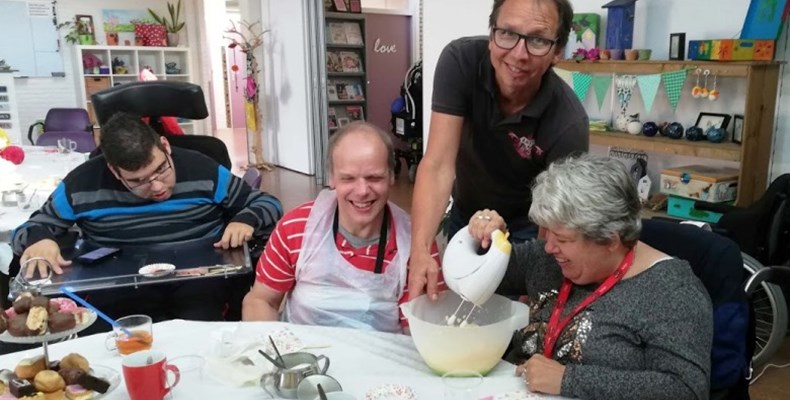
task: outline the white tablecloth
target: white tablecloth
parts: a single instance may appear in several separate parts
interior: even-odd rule
[[[252,332],[271,333],[287,328],[310,349],[304,350],[317,354],[323,354],[330,358],[330,366],[327,373],[339,381],[345,391],[362,400],[368,391],[386,384],[397,384],[409,386],[415,391],[418,399],[439,400],[444,398],[442,379],[429,370],[420,357],[410,336],[339,328],[294,325],[277,322],[246,323],[202,322],[176,320],[154,324],[154,349],[164,351],[170,360],[183,355],[211,355],[218,342],[219,332],[224,330],[241,329]],[[226,386],[215,381],[205,373],[192,372],[183,374],[181,382],[172,392],[174,399],[266,399],[266,394],[258,385],[239,388]],[[71,352],[77,352],[83,355],[93,364],[103,365],[116,370],[122,375],[121,357],[105,349],[105,335],[99,334],[49,346],[50,359],[59,359]],[[502,361],[483,381],[479,393],[480,397],[509,393],[524,389],[523,381],[514,375],[514,365]],[[0,368],[12,369],[20,359],[40,354],[40,349],[0,356]],[[106,399],[129,399],[123,381]],[[558,399],[558,397],[531,394],[521,399]],[[261,342],[261,349],[267,344]]]
[[[76,167],[86,160],[88,154],[75,152],[67,153],[58,153],[55,147],[37,146],[21,146],[25,152],[25,159],[20,165],[10,167],[10,171],[3,170],[0,176],[0,190],[10,190],[21,184],[25,188],[24,192],[29,196],[36,192],[30,209],[24,210],[20,209],[16,206],[3,207],[0,203],[0,239],[7,239],[7,235],[15,228],[26,221],[31,213],[37,209],[55,189],[60,180]]]

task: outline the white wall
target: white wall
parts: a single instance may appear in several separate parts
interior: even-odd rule
[[[686,39],[732,38],[738,36],[748,8],[748,2],[743,0],[701,0],[693,2],[686,0],[639,0],[637,6],[634,46],[653,49],[653,59],[667,59],[668,53],[669,33],[686,32]],[[424,3],[424,115],[429,116],[434,72],[437,60],[441,51],[448,42],[458,37],[487,34],[487,22],[491,9],[492,1],[466,0],[431,0]],[[789,89],[785,89],[783,83],[790,82],[790,73],[784,72],[781,81],[781,95],[777,111],[774,148],[771,166],[772,176],[769,181],[782,173],[790,172],[790,141],[785,133],[790,129],[790,101],[787,96]],[[743,113],[743,82],[734,79],[720,81],[722,93],[726,93],[719,102],[704,105],[707,112]],[[661,89],[655,103],[653,112],[658,120],[678,120],[685,125],[694,121],[699,110],[685,110],[682,106],[693,101],[688,94],[691,87],[686,87],[676,117],[669,108]],[[651,170],[659,169],[666,165],[678,165],[682,163],[712,163],[716,161],[671,156],[663,154],[650,154]],[[590,12],[602,15],[601,31],[605,32],[605,22],[606,10],[600,7],[609,0],[571,0],[577,13]],[[787,60],[787,41],[785,31],[778,45],[777,60]],[[585,107],[589,110],[595,110],[594,95],[589,93]],[[705,18],[713,8],[719,16],[726,16],[726,22],[719,18]],[[605,108],[599,113],[591,113],[591,117],[607,115],[609,109]],[[424,136],[428,136],[428,126],[426,122]],[[605,38],[599,38],[599,44],[604,42]]]
[[[57,78],[43,77],[15,79],[19,102],[21,127],[26,142],[27,128],[37,120],[43,120],[49,108],[62,107],[83,107],[77,104],[79,89],[74,75],[76,54],[73,45],[67,43],[62,38],[68,32],[61,29],[61,52],[63,56],[66,76]],[[96,38],[100,45],[105,43],[105,35],[102,24],[102,9],[142,9],[151,8],[161,13],[166,11],[165,1],[157,0],[103,0],[99,1],[69,0],[58,0],[57,5],[58,22],[72,19],[75,14],[85,14],[93,16]],[[203,0],[182,0],[182,14],[186,24],[180,40],[192,47],[192,66],[199,66],[199,46],[193,38],[197,38],[197,15],[192,3]],[[5,31],[0,26],[0,34],[14,34]],[[194,73],[199,76],[199,68]]]

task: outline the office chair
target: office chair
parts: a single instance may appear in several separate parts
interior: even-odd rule
[[[643,227],[640,239],[647,244],[671,256],[686,260],[707,290],[713,305],[714,327],[711,357],[711,400],[734,399],[749,399],[749,384],[751,364],[755,346],[755,325],[754,314],[744,288],[748,277],[738,245],[730,239],[715,233],[706,231],[695,226],[668,221],[651,219],[643,221]],[[678,334],[695,334],[692,332],[678,332]]]
[[[227,168],[231,169],[231,160],[226,146],[222,141],[212,136],[194,135],[174,135],[168,134],[163,130],[160,117],[171,116],[189,119],[203,119],[209,116],[202,89],[197,85],[186,82],[164,81],[149,81],[128,83],[99,91],[90,97],[100,125],[108,121],[113,114],[119,111],[150,118],[149,123],[156,131],[167,138],[171,145],[198,151],[210,157]]]
[[[48,131],[39,136],[36,140],[36,146],[57,146],[60,139],[70,139],[76,143],[76,147],[74,150],[81,153],[89,153],[96,149],[96,144],[92,134],[86,134],[85,132],[69,131]]]
[[[58,139],[65,137],[77,142],[77,152],[90,152],[96,147],[93,135],[93,128],[86,110],[81,108],[52,108],[47,113],[44,122],[37,122],[31,125],[28,130],[28,139],[30,144],[42,146],[49,145],[56,145]],[[36,126],[42,126],[43,132],[39,137],[34,140],[33,133]]]

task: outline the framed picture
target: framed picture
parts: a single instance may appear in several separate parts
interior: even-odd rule
[[[685,37],[685,33],[670,33],[669,56],[669,60],[684,60],[685,56],[685,46],[686,42]]]
[[[337,118],[337,123],[338,127],[342,127],[350,123],[350,119],[347,117],[341,117]]]
[[[743,139],[743,129],[744,117],[741,115],[734,115],[733,119],[733,123],[732,142],[736,143],[741,144]]]
[[[348,10],[346,6],[346,4],[344,0],[334,0],[335,11],[342,12],[347,12]]]
[[[705,133],[710,127],[721,128],[726,130],[731,116],[727,114],[721,114],[709,113],[701,112],[694,126],[701,128]]]

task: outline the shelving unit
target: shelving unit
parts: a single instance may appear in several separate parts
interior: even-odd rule
[[[557,68],[591,74],[653,74],[675,71],[682,69],[715,69],[719,77],[738,77],[746,80],[743,137],[742,144],[728,143],[694,142],[663,137],[649,137],[616,132],[591,131],[590,144],[624,147],[646,151],[738,162],[740,163],[740,172],[736,205],[745,206],[753,203],[765,192],[768,182],[770,153],[773,140],[776,99],[781,63],[764,61],[746,62],[666,61],[590,61],[576,62],[569,59],[557,63]]]
[[[328,122],[330,135],[343,124],[359,119],[364,120],[367,115],[367,66],[365,60],[365,16],[357,13],[325,12],[325,36],[326,74],[329,121]]]
[[[14,78],[12,73],[0,73],[0,128],[7,132],[11,143],[18,144],[28,144],[23,136],[23,131],[20,126],[18,100],[16,95]]]
[[[90,98],[93,93],[114,86],[127,83],[136,82],[142,68],[150,68],[159,80],[170,80],[186,82],[194,82],[193,71],[190,60],[190,49],[186,47],[149,47],[109,46],[91,45],[89,46],[76,46],[76,60],[83,60],[84,55],[90,54],[101,60],[102,65],[110,67],[108,73],[85,70],[82,62],[77,62],[75,74],[80,92],[80,102],[88,110],[91,121],[94,125],[95,129],[99,128]],[[185,120],[179,123],[186,134],[195,134],[195,122]],[[112,64],[114,60],[122,61],[126,69],[125,73],[117,73]],[[181,70],[175,73],[167,73],[167,63],[176,63],[175,68]]]

